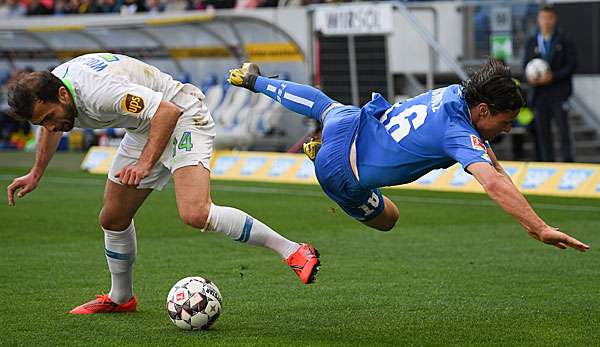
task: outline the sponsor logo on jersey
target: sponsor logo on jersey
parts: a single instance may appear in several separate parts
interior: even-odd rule
[[[106,63],[99,59],[93,57],[88,59],[82,64],[98,72],[100,72],[105,69],[108,65]]]
[[[470,135],[472,147],[477,150],[481,150],[484,151],[486,150],[485,145],[478,137],[474,135]]]
[[[145,104],[143,98],[132,94],[127,93],[123,98],[122,102],[122,106],[123,110],[124,110],[131,113],[140,113],[145,108]]]

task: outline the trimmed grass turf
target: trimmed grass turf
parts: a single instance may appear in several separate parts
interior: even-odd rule
[[[388,190],[401,209],[401,223],[390,233],[373,231],[348,218],[317,187],[250,183],[212,182],[215,203],[239,207],[293,239],[313,242],[322,253],[322,266],[317,285],[303,286],[272,251],[236,243],[219,234],[203,234],[182,224],[177,215],[172,187],[151,196],[137,216],[138,254],[134,274],[139,313],[74,317],[65,312],[109,287],[109,276],[103,251],[103,235],[96,222],[101,203],[104,177],[53,168],[37,190],[11,208],[5,203],[0,204],[0,345],[223,345],[534,345],[587,346],[599,343],[600,303],[598,292],[600,202],[594,200],[530,197],[542,217],[593,246],[586,255],[573,250],[561,251],[530,239],[519,225],[482,195]],[[180,278],[192,275],[207,276],[219,286],[224,298],[224,312],[210,332],[182,332],[169,322],[164,305],[169,288]],[[10,178],[24,169],[0,169],[0,186],[4,192]]]

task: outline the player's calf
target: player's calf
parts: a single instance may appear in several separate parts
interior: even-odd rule
[[[317,88],[284,80],[279,80],[261,76],[260,71],[257,64],[251,63],[246,63],[240,68],[230,70],[228,81],[232,85],[245,88],[254,92],[260,93],[265,95],[280,103],[286,108],[292,111],[320,121],[324,111],[335,102]]]

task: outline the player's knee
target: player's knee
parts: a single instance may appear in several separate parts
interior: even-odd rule
[[[382,226],[379,230],[384,231],[389,231],[394,228],[399,218],[399,211],[396,205],[392,201],[385,197],[385,215],[386,217]]]
[[[392,230],[396,224],[397,218],[396,219],[388,221],[377,227],[376,227],[378,230],[386,232]]]
[[[204,229],[208,221],[209,214],[210,208],[210,204],[201,207],[191,208],[184,208],[179,211],[182,221],[187,225],[200,229]]]
[[[102,228],[109,230],[115,231],[119,231],[127,229],[131,223],[131,218],[115,215],[108,212],[104,209],[102,209],[99,215],[99,222]]]
[[[380,231],[386,232],[392,230],[395,226],[399,218],[399,212],[396,206],[392,204],[386,206],[385,210],[378,216],[372,220],[365,223],[369,226]]]

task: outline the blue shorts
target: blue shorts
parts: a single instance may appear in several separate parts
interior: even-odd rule
[[[360,117],[361,109],[353,106],[342,106],[331,109],[326,115],[323,131],[322,145],[315,160],[315,168],[316,176],[324,192],[344,210],[350,216],[360,221],[367,221],[372,219],[383,211],[384,203],[382,195],[379,189],[366,189],[360,186],[359,182],[352,171],[349,158],[351,145],[355,137]]]

